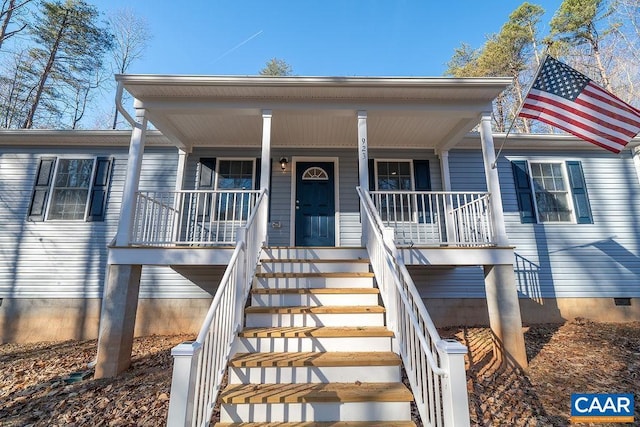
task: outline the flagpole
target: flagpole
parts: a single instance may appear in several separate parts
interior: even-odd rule
[[[495,157],[494,163],[491,166],[492,170],[496,168],[498,159],[503,149],[507,139],[523,107],[526,97],[525,96],[519,106],[501,144],[501,145]],[[528,95],[539,74],[549,55],[549,54],[545,52],[544,56],[538,67],[530,84],[526,92],[527,96]]]

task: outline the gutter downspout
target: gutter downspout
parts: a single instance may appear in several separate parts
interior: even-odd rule
[[[117,86],[115,100],[116,108],[119,113],[126,119],[133,128],[135,128],[136,123],[134,118],[129,114],[123,106],[122,103],[123,85],[122,81],[118,81]]]

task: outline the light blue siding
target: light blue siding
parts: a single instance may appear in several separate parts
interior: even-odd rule
[[[528,159],[542,159],[577,160],[581,161],[593,216],[593,224],[520,224],[516,203],[514,209],[513,198],[505,201],[507,231],[517,245],[516,254],[539,272],[537,284],[543,297],[636,297],[640,295],[640,189],[633,162],[629,154],[614,155],[603,150],[576,154],[571,152],[547,153],[535,156],[529,154]],[[504,155],[509,159],[523,155],[517,152],[508,152]],[[503,170],[511,166],[504,160],[499,166]],[[535,289],[533,285],[526,282],[519,285]]]
[[[31,147],[27,148],[4,147],[0,159],[0,254],[0,298],[98,298],[102,296],[107,256],[107,245],[115,236],[120,209],[123,186],[127,168],[128,147]],[[108,196],[105,220],[98,222],[70,221],[51,221],[39,222],[27,221],[27,216],[40,157],[75,156],[105,156],[114,158]],[[140,293],[141,298],[154,297],[201,297],[209,294],[170,268],[144,267]],[[175,185],[175,173],[177,161],[177,150],[168,148],[148,148],[143,158],[140,189],[172,190]]]
[[[599,151],[506,151],[500,158],[498,165],[507,233],[516,253],[515,268],[519,291],[523,297],[535,298],[592,297],[640,297],[640,186],[630,153],[614,155],[603,150]],[[520,224],[518,209],[510,161],[515,159],[568,161],[577,159],[582,165],[593,216],[593,224]],[[450,155],[450,163],[453,190],[486,191],[481,152],[474,150],[453,150]],[[464,280],[456,280],[451,289],[451,296],[460,295],[459,288],[469,290],[470,283]]]

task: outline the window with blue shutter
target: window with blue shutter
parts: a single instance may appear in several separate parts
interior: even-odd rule
[[[37,173],[28,214],[28,220],[35,221],[63,220],[68,221],[103,221],[105,212],[111,169],[112,159],[103,157],[97,158],[53,158],[41,158]]]
[[[574,221],[581,224],[593,223],[592,216],[581,164],[579,161],[552,161],[518,160],[512,162],[512,167],[519,210],[522,223],[565,223]]]

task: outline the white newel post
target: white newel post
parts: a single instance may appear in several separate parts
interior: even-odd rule
[[[359,185],[362,190],[369,191],[368,149],[367,128],[367,111],[361,110],[357,112],[358,126],[357,128],[358,132],[358,161],[359,181]],[[366,244],[367,238],[365,228],[361,224],[362,234],[361,242],[364,247]],[[364,206],[360,205],[361,212],[364,212]]]
[[[466,374],[464,357],[467,352],[467,347],[454,340],[440,340],[437,345],[441,361],[441,368],[447,372],[447,376],[442,378],[442,390],[444,417],[444,427],[468,427],[470,422]]]
[[[195,385],[197,373],[197,365],[199,354],[202,348],[201,344],[196,342],[185,342],[178,345],[172,349],[171,353],[174,358],[172,380],[170,394],[170,400],[167,421],[167,426],[171,427],[186,426],[191,426],[192,422],[194,403]]]
[[[509,244],[504,221],[501,193],[497,168],[492,167],[496,161],[494,147],[491,124],[491,117],[490,113],[483,113],[481,120],[480,133],[485,173],[487,184],[487,188],[490,194],[491,218],[495,239],[495,243],[499,246],[508,246]]]
[[[136,123],[133,127],[127,164],[127,173],[124,185],[120,218],[116,239],[116,246],[127,246],[130,244],[135,214],[136,196],[138,188],[145,142],[147,123],[146,110],[137,107],[135,117]],[[136,100],[135,104],[139,103]]]

